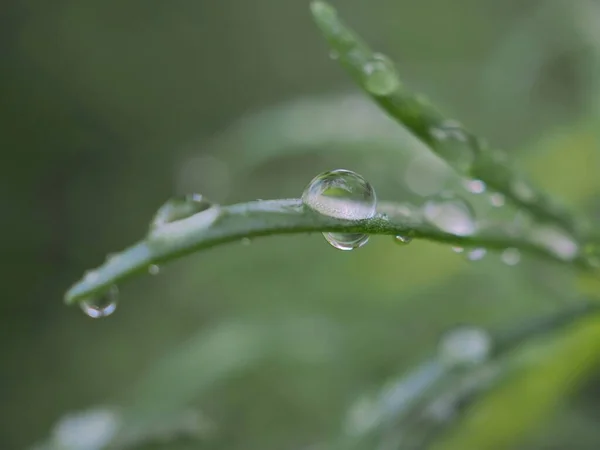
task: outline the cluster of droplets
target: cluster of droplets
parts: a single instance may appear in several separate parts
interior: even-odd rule
[[[306,187],[301,198],[304,204],[320,214],[334,218],[355,221],[369,219],[375,216],[377,203],[376,194],[371,184],[358,174],[348,170],[339,169],[322,173],[314,178]],[[324,232],[324,237],[334,247],[341,250],[351,250],[364,246],[368,241],[370,235],[362,233],[350,233]]]

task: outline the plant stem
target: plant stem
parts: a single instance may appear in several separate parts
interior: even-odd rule
[[[300,199],[285,199],[260,201],[224,206],[216,206],[185,219],[170,223],[150,232],[145,239],[117,254],[112,255],[102,266],[89,272],[65,294],[65,302],[71,304],[92,296],[100,295],[116,284],[141,273],[146,273],[150,265],[161,264],[193,252],[249,237],[316,232],[361,233],[376,235],[406,236],[464,247],[485,247],[491,249],[502,249],[513,247],[557,261],[565,263],[552,249],[537,241],[515,235],[514,230],[498,227],[483,228],[471,236],[459,236],[444,232],[424,219],[417,208],[404,204],[381,202],[376,216],[367,220],[353,221],[334,218],[317,213],[305,206]],[[589,268],[586,258],[578,256],[568,262],[584,268]]]
[[[512,166],[504,152],[490,149],[485,142],[472,134],[456,121],[448,119],[423,97],[410,91],[400,80],[392,63],[383,55],[375,53],[339,18],[335,9],[323,1],[313,1],[311,8],[315,21],[329,43],[336,58],[366,92],[392,117],[408,129],[460,173],[466,176],[481,179],[491,188],[503,194],[517,205],[529,212],[538,220],[551,223],[559,226],[576,238],[581,234],[582,222],[575,217],[547,195],[536,188]],[[376,75],[390,87],[389,91],[374,88],[368,84],[373,80],[373,71],[380,71]]]

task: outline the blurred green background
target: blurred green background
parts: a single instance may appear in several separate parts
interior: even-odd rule
[[[593,293],[597,287],[560,267],[525,256],[517,268],[505,266],[494,254],[470,264],[446,247],[418,241],[401,248],[385,237],[373,237],[367,246],[354,252],[336,252],[320,235],[272,237],[214,249],[162,267],[159,276],[142,278],[121,287],[121,302],[113,317],[95,321],[62,304],[63,292],[87,269],[99,265],[107,253],[122,249],[142,237],[156,208],[172,195],[197,191],[221,203],[300,196],[308,180],[321,171],[337,168],[354,169],[372,182],[381,198],[419,202],[457,180],[432,158],[414,162],[424,149],[387,121],[328,56],[328,50],[312,22],[307,1],[267,0],[77,1],[5,0],[0,8],[2,195],[3,214],[0,397],[0,449],[23,449],[50,436],[53,425],[67,413],[136,398],[141,412],[198,408],[211,426],[192,442],[152,443],[149,448],[302,449],[335,435],[347,408],[365,391],[376,388],[434,353],[440,332],[463,322],[505,328],[521,319],[560,309],[579,292]],[[426,95],[443,110],[516,157],[537,182],[573,208],[598,219],[600,212],[598,97],[600,8],[594,1],[398,0],[339,0],[334,6],[374,47],[392,56],[405,83]],[[600,374],[592,363],[576,387],[559,398],[519,431],[504,426],[506,442],[495,438],[497,448],[599,448]],[[527,409],[528,395],[519,395],[506,408]],[[481,425],[493,437],[496,420]],[[515,212],[506,207],[499,215],[510,219]],[[492,214],[480,205],[480,215]]]

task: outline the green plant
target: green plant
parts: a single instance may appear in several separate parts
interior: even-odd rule
[[[147,271],[150,266],[162,264],[190,253],[240,239],[280,234],[319,232],[378,234],[436,241],[454,246],[500,250],[514,248],[584,271],[598,268],[597,242],[590,233],[585,219],[567,211],[549,196],[531,184],[503,152],[491,148],[458,123],[443,116],[425,99],[408,91],[400,80],[393,64],[387,57],[373,52],[349,29],[344,25],[330,6],[322,2],[314,2],[311,8],[317,24],[329,42],[333,55],[348,71],[359,85],[391,116],[463,176],[484,182],[488,188],[503,195],[530,216],[537,225],[529,229],[515,229],[511,223],[494,223],[465,235],[452,234],[426,220],[421,209],[404,203],[379,201],[375,217],[359,220],[346,220],[322,214],[306,206],[301,199],[267,200],[227,206],[206,204],[198,211],[193,210],[152,229],[143,240],[122,252],[111,256],[104,265],[90,272],[67,292],[65,301],[72,304],[104,296],[115,285]],[[595,304],[585,301],[533,324],[528,323],[513,335],[491,337],[484,364],[448,365],[436,358],[416,370],[416,377],[401,378],[399,384],[420,380],[419,388],[412,388],[412,397],[390,412],[375,401],[366,414],[379,415],[377,426],[367,427],[357,436],[354,430],[343,444],[374,446],[370,440],[385,437],[387,445],[411,445],[418,449],[431,444],[440,432],[457,422],[453,414],[436,415],[436,408],[444,407],[453,411],[482,397],[483,393],[500,384],[521,364],[528,368],[529,361],[509,360],[506,355],[518,344],[540,335],[542,331],[553,331],[581,320],[581,316],[596,312]],[[573,357],[575,364],[590,360],[598,333],[598,324],[584,321],[580,338],[573,338],[572,346],[565,344],[564,355]],[[441,448],[491,448],[493,437],[472,432],[460,437],[460,426]],[[235,345],[248,345],[240,354],[262,356],[257,348],[267,339],[261,331],[251,330],[257,342],[244,343],[234,339]],[[572,347],[580,347],[581,339],[589,340],[591,346],[578,353]],[[186,363],[169,361],[162,370]],[[230,362],[233,367],[247,363],[246,358]],[[565,384],[568,374],[554,381]],[[154,384],[149,380],[147,390],[152,391]],[[523,422],[536,415],[534,410]],[[562,243],[572,250],[564,251]],[[392,424],[391,430],[381,429]],[[183,207],[191,204],[183,200]]]

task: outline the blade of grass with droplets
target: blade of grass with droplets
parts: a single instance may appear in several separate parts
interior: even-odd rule
[[[490,149],[485,143],[463,128],[458,122],[448,119],[420,95],[413,93],[404,86],[397,73],[394,64],[385,56],[374,52],[339,18],[335,9],[323,1],[313,1],[311,8],[315,21],[329,43],[335,59],[339,61],[361,87],[389,114],[412,132],[458,171],[467,176],[481,179],[491,188],[502,193],[516,204],[522,207],[539,220],[554,223],[575,236],[580,235],[581,222],[547,195],[536,188],[513,166],[503,152]]]
[[[433,357],[407,373],[385,385],[374,399],[367,401],[363,398],[350,409],[348,416],[347,432],[341,438],[345,448],[353,444],[352,448],[379,448],[382,441],[386,442],[385,448],[427,448],[468,413],[468,406],[483,402],[488,394],[492,396],[495,389],[531,366],[530,359],[522,356],[522,346],[544,335],[552,335],[578,323],[582,323],[600,312],[599,306],[595,301],[580,301],[557,312],[527,320],[510,328],[489,332],[482,330],[491,337],[488,360],[476,364],[454,367],[444,362],[441,353]],[[463,448],[488,448],[487,446],[479,447],[464,446]],[[560,340],[556,344],[559,348],[563,345]],[[354,416],[359,422],[351,422]],[[532,354],[525,349],[528,355]]]
[[[583,268],[588,268],[588,260],[579,256],[567,261],[542,242],[516,236],[512,230],[499,227],[483,228],[471,236],[459,236],[442,231],[424,219],[418,209],[409,205],[386,202],[379,202],[376,216],[370,219],[355,221],[340,219],[317,213],[304,205],[300,199],[287,199],[250,202],[226,206],[216,206],[187,218],[163,226],[149,233],[145,239],[119,253],[111,255],[103,265],[89,272],[65,294],[65,303],[71,304],[108,292],[113,286],[137,275],[146,274],[150,265],[165,263],[191,253],[248,237],[316,232],[362,233],[372,235],[408,236],[464,247],[483,247],[500,250],[509,247],[515,247],[563,263],[570,262]]]

